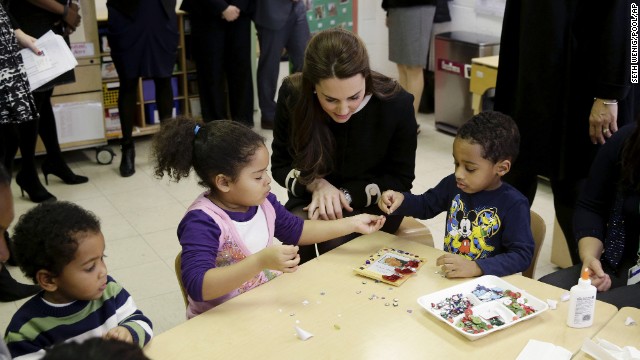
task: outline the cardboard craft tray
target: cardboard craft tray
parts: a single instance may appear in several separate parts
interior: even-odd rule
[[[496,276],[486,275],[461,284],[419,297],[417,301],[429,314],[446,323],[457,332],[471,340],[476,340],[492,333],[509,327],[537,316],[549,308],[547,303],[518,288]]]

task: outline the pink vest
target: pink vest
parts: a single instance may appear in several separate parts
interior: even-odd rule
[[[207,191],[196,199],[186,211],[199,210],[204,212],[212,218],[220,228],[221,232],[215,267],[229,266],[242,260],[252,254],[245,245],[232,221],[225,212],[206,197]],[[258,286],[280,275],[279,271],[265,269],[238,288],[224,295],[212,300],[199,302],[194,300],[189,296],[188,298],[189,304],[187,308],[187,318],[189,319],[214,307],[240,294]],[[266,218],[269,231],[269,237],[267,246],[271,246],[273,242],[275,219],[275,211],[268,199],[266,199],[260,206]],[[260,212],[255,215],[259,216]]]

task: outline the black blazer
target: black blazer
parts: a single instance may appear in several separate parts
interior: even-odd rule
[[[107,0],[107,5],[112,7],[128,17],[133,18],[140,5],[140,0]],[[164,9],[166,14],[168,15],[175,12],[175,0],[161,0]]]
[[[220,15],[229,5],[233,5],[239,8],[242,13],[249,13],[253,11],[253,0],[183,0],[180,9],[193,14],[205,11],[201,15],[210,17],[213,19],[218,19],[221,17],[216,15]]]

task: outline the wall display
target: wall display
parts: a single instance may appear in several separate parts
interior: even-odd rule
[[[307,12],[307,18],[311,33],[312,34],[329,28],[340,27],[357,33],[357,25],[355,19],[357,19],[357,0],[304,0]]]

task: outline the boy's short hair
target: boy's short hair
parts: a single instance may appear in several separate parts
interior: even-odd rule
[[[47,270],[54,276],[59,276],[64,267],[74,259],[78,244],[78,240],[82,237],[82,233],[100,233],[100,222],[94,214],[70,202],[59,201],[40,204],[21,216],[14,230],[13,242],[15,255],[23,273],[37,283],[36,275],[39,270]]]
[[[459,128],[456,137],[470,142],[474,144],[479,144],[483,149],[482,157],[495,163],[504,160],[509,160],[514,163],[519,153],[520,137],[518,127],[511,117],[502,113],[494,111],[484,111],[474,116]]]

